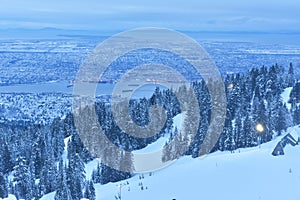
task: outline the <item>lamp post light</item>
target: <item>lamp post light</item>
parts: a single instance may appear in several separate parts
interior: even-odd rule
[[[265,131],[265,126],[261,123],[257,123],[255,127],[256,131],[259,133],[264,133]]]
[[[262,135],[266,133],[267,129],[266,125],[263,123],[259,122],[255,125],[255,129],[258,134],[259,134],[258,138],[259,148],[261,147],[261,139]]]

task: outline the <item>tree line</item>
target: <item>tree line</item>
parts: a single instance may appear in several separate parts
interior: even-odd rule
[[[95,159],[83,143],[75,127],[73,113],[69,113],[63,118],[57,118],[46,124],[35,124],[27,122],[0,122],[0,197],[3,198],[12,193],[19,199],[38,199],[48,193],[56,191],[55,199],[79,199],[84,198],[95,199],[95,191],[94,184],[103,184],[119,181],[133,176],[132,155],[118,152],[112,149],[106,148],[104,155],[101,159],[113,160],[113,166],[107,166],[100,163],[93,172],[91,179],[86,177],[85,164]],[[222,132],[217,142],[210,151],[233,151],[239,148],[253,147],[269,141],[281,134],[290,126],[300,124],[300,83],[295,80],[292,63],[286,73],[282,66],[277,65],[252,69],[245,74],[235,74],[224,77],[227,106],[225,122]],[[129,101],[129,112],[133,121],[140,126],[147,125],[150,120],[161,120],[164,113],[158,113],[157,119],[149,119],[150,107],[154,105],[162,105],[166,111],[166,122],[162,130],[149,138],[138,138],[127,134],[118,127],[113,117],[111,105],[104,102],[96,102],[95,107],[98,121],[107,138],[117,147],[128,152],[143,148],[165,135],[169,135],[169,140],[164,147],[163,161],[173,160],[183,155],[190,155],[198,158],[200,151],[206,148],[203,143],[207,133],[211,118],[211,111],[213,107],[211,97],[208,90],[208,84],[215,85],[214,80],[210,80],[207,84],[201,80],[192,83],[192,92],[183,86],[178,92],[171,89],[163,90],[156,88],[151,98],[133,99]],[[187,114],[192,115],[199,111],[200,120],[184,121],[182,129],[173,128],[173,118],[181,112],[182,108],[176,96],[176,92],[185,93],[188,101],[190,92],[195,93],[199,106],[199,110],[192,108],[187,109]],[[80,120],[87,135],[91,134],[92,130],[89,125],[91,106],[82,107]],[[292,87],[289,100],[290,108],[283,102],[281,95],[287,87]],[[194,138],[190,139],[189,133],[193,127],[199,127]],[[117,171],[119,165],[126,165],[129,171]],[[263,125],[263,133],[255,129],[257,124]],[[189,149],[183,149],[186,145]]]

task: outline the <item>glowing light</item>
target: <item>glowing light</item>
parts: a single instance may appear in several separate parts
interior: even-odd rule
[[[259,123],[257,124],[256,124],[255,128],[257,132],[262,133],[265,131],[265,128],[263,124]]]
[[[231,82],[227,87],[228,89],[232,89],[234,86]]]

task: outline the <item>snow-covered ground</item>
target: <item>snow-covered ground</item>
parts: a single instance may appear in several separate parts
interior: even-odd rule
[[[258,200],[262,199],[267,200],[280,200],[284,199],[293,200],[300,200],[299,190],[300,180],[300,145],[294,147],[287,145],[285,149],[285,155],[276,157],[271,155],[274,148],[283,135],[270,142],[257,147],[237,150],[233,153],[227,152],[217,152],[204,157],[194,159],[190,157],[183,157],[178,160],[172,165],[164,169],[155,172],[143,174],[138,174],[130,179],[115,183],[111,183],[104,185],[95,184],[97,200],[112,200],[120,191],[119,185],[122,185],[121,190],[122,200],[149,200],[158,199],[165,200],[210,199],[237,200]],[[287,133],[293,132],[300,136],[300,127],[293,127],[288,129]],[[49,199],[53,199],[55,192],[42,197],[43,200]]]
[[[286,103],[287,108],[290,110],[291,106],[290,102],[289,104],[288,102],[290,98],[290,94],[293,88],[294,87],[289,87],[285,89],[281,95],[283,102]]]
[[[132,152],[138,154],[149,153],[160,150],[166,143],[169,139],[170,135],[167,134],[162,137],[161,137],[155,142],[151,144],[150,144],[144,148],[139,150],[134,151]],[[181,130],[183,121],[183,114],[177,114],[173,119],[173,133],[175,130],[176,127],[178,131]]]
[[[140,172],[150,171],[153,169],[161,169],[167,166],[173,162],[165,162],[165,164],[162,160],[163,156],[163,147],[169,139],[170,135],[167,134],[159,138],[158,140],[144,148],[136,151],[133,151],[133,161],[135,172],[141,173]],[[173,119],[173,130],[171,131],[175,132],[176,127],[179,132],[182,128],[182,126],[184,119],[185,114],[184,113],[176,115]]]
[[[13,195],[9,194],[7,198],[4,198],[4,200],[17,200],[17,198]],[[1,199],[1,198],[0,197],[0,199]]]
[[[260,199],[273,200],[281,199],[298,200],[300,197],[299,193],[300,177],[300,146],[293,147],[287,146],[286,151],[286,155],[277,157],[272,156],[271,154],[279,138],[278,139],[263,145],[260,147],[238,150],[234,153],[224,152],[216,152],[206,157],[195,159],[188,157],[181,158],[176,163],[165,169],[154,173],[150,177],[149,174],[144,174],[144,179],[139,179],[138,175],[129,180],[129,185],[125,185],[122,191],[122,199],[128,199],[132,200],[139,199],[147,200],[158,199],[201,199],[248,200]],[[96,184],[97,199],[106,200],[112,199],[112,196],[118,192],[117,184],[113,183],[102,186]],[[300,128],[293,128],[288,131],[296,130],[300,135]],[[143,190],[140,189],[139,182],[143,184]]]

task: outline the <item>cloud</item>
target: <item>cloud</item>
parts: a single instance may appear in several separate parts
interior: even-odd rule
[[[55,28],[92,29],[128,29],[141,26],[159,26],[176,29],[217,30],[237,30],[241,29],[248,30],[273,30],[277,29],[286,30],[298,30],[300,26],[300,13],[298,10],[299,4],[297,0],[273,1],[269,0],[261,1],[262,0],[243,1],[229,0],[225,1],[217,0],[204,1],[194,0],[166,0],[162,1],[156,0],[133,0],[129,1],[117,0],[105,1],[92,0],[88,1],[72,0],[47,0],[43,1],[31,0],[24,1],[18,0],[2,0],[0,10],[1,27],[13,27],[18,26],[27,27],[35,27],[54,26]]]

